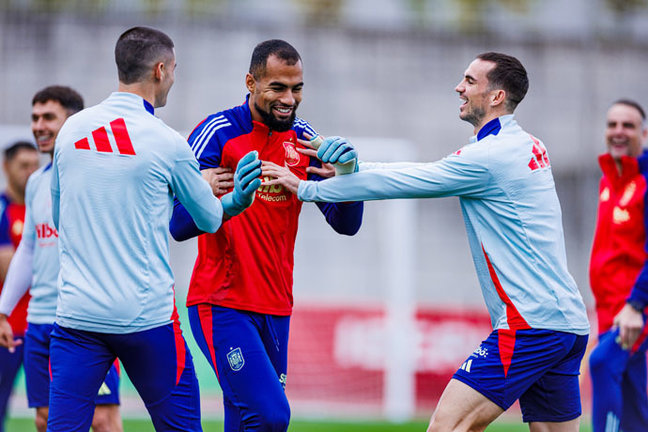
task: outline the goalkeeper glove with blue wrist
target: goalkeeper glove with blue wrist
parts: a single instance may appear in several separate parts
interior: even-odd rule
[[[358,154],[353,145],[344,138],[335,136],[324,138],[318,135],[310,140],[311,146],[317,150],[317,157],[324,163],[329,163],[334,165],[336,171],[336,175],[342,175],[356,172],[358,168],[357,160]]]
[[[256,191],[261,184],[260,176],[261,174],[261,162],[258,158],[258,151],[251,151],[241,158],[238,162],[234,177],[234,187],[233,191],[221,197],[221,202],[224,212],[231,216],[235,216],[241,213],[253,203],[254,198]]]

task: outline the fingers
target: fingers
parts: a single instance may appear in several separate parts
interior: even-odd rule
[[[241,188],[244,190],[249,190],[249,186],[250,186],[252,182],[260,176],[262,171],[261,171],[260,167],[255,169],[254,169],[246,174],[242,177],[240,179]],[[259,180],[259,185],[260,183],[260,178]]]
[[[261,185],[261,179],[257,177],[258,178],[254,178],[248,185],[243,188],[243,192],[247,195],[251,194],[252,193],[258,189]]]
[[[332,165],[328,164],[322,164],[322,168],[318,167],[312,166],[306,168],[306,173],[313,174],[326,178],[334,177],[336,173],[335,174],[335,169]]]
[[[258,152],[256,151],[250,151],[239,160],[236,171],[238,173],[241,169],[244,166],[254,162],[254,161],[258,161]]]
[[[309,148],[303,148],[305,149],[300,148],[296,148],[296,150],[300,153],[310,157],[316,158],[317,156],[317,151],[313,149]]]
[[[322,162],[329,163],[334,163],[338,162],[338,158],[344,153],[354,150],[353,146],[347,142],[345,138],[339,137],[330,137],[326,138],[318,150],[318,157]]]

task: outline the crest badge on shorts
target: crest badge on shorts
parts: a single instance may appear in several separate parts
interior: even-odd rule
[[[294,166],[298,164],[300,160],[300,155],[297,151],[294,143],[290,142],[282,142],[285,149],[285,161],[288,166]]]
[[[227,358],[230,366],[233,371],[237,371],[241,370],[245,363],[240,347],[237,347],[229,352],[227,355]]]

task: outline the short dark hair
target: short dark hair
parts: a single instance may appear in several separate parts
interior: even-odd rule
[[[273,54],[291,66],[302,60],[297,50],[287,42],[279,39],[272,39],[259,43],[254,49],[252,55],[249,72],[256,80],[264,76],[266,70],[267,60]]]
[[[117,66],[119,79],[121,83],[128,84],[134,83],[144,79],[152,66],[167,57],[173,53],[174,44],[170,37],[161,31],[152,28],[144,27],[134,27],[121,34],[115,46],[115,59]]]
[[[32,106],[37,103],[41,103],[43,104],[51,100],[60,103],[63,108],[71,115],[84,109],[84,103],[83,99],[79,93],[70,87],[54,85],[46,87],[35,94],[32,100]]]
[[[512,56],[495,52],[487,52],[477,56],[478,59],[495,63],[495,66],[487,75],[491,89],[500,88],[507,93],[506,107],[512,112],[524,98],[528,90],[529,82],[526,70],[520,61],[516,58]]]
[[[8,162],[12,160],[20,151],[25,150],[32,151],[36,152],[37,150],[34,144],[28,141],[21,141],[16,142],[12,144],[4,150],[4,160]]]
[[[623,99],[623,98],[615,101],[611,106],[618,105],[625,105],[633,108],[637,110],[642,118],[642,122],[646,120],[646,115],[644,110],[641,105],[637,102],[633,100],[629,99]]]

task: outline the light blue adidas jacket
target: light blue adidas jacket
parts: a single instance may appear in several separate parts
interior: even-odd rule
[[[153,107],[140,97],[131,93],[113,93],[108,99],[69,118],[59,133],[56,143],[51,186],[54,224],[59,228],[60,274],[56,321],[61,326],[82,330],[109,333],[127,333],[149,329],[170,323],[174,308],[173,274],[169,265],[168,228],[175,194],[202,231],[216,232],[222,221],[222,206],[198,171],[198,164],[185,139],[153,115]]]
[[[583,300],[567,268],[561,211],[545,146],[521,128],[510,114],[489,122],[466,146],[440,161],[422,164],[408,163],[385,164],[361,163],[359,172],[318,182],[300,182],[298,197],[304,201],[328,201],[333,202],[409,198],[459,197],[475,266],[494,329],[520,329],[525,328],[550,329],[583,335],[589,333],[589,325]]]

